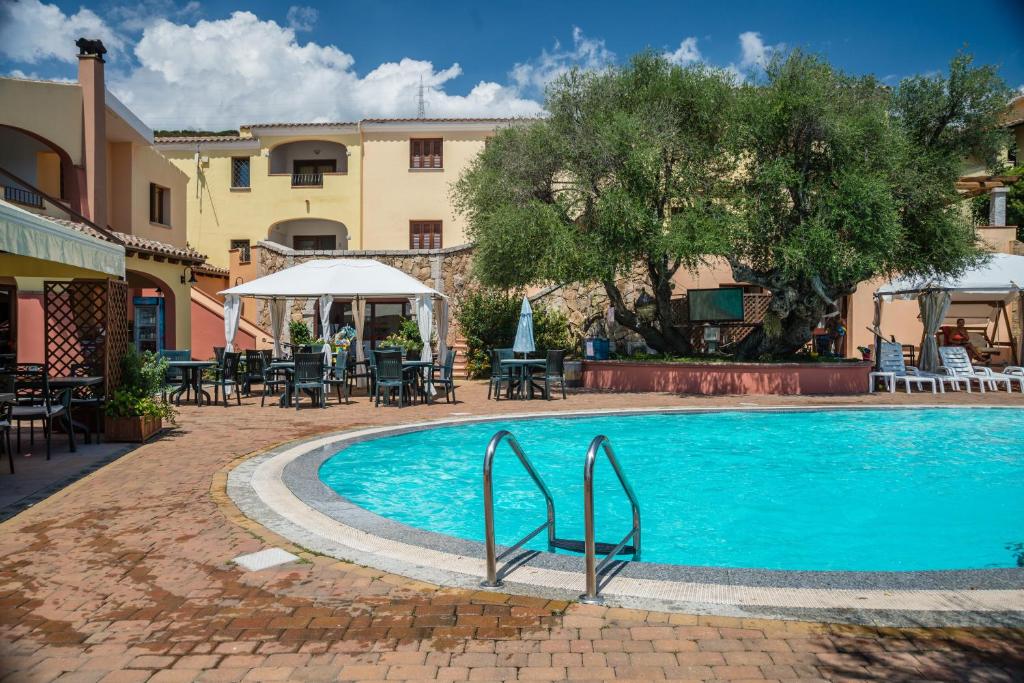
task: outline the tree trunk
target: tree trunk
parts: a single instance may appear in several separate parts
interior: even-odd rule
[[[692,354],[692,346],[689,339],[675,324],[672,314],[670,295],[671,289],[667,277],[663,274],[658,278],[660,282],[655,282],[655,275],[652,271],[650,280],[651,288],[656,292],[655,301],[655,316],[650,320],[642,319],[636,311],[628,306],[616,283],[612,280],[603,280],[602,284],[614,309],[616,322],[640,335],[649,347],[662,353],[685,356]]]
[[[802,308],[799,312],[795,310],[781,321],[781,333],[773,338],[767,334],[764,327],[756,328],[735,347],[734,354],[738,360],[757,361],[767,356],[774,358],[791,355],[800,349],[810,340],[823,312],[823,306],[816,313]]]

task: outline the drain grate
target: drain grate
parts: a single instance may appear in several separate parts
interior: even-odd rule
[[[279,548],[270,548],[258,552],[239,556],[233,559],[234,563],[249,571],[257,571],[299,560],[298,556]]]

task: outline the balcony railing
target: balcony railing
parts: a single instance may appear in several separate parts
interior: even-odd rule
[[[294,173],[292,176],[292,187],[321,187],[323,184],[323,173]]]
[[[3,185],[3,192],[4,200],[10,202],[37,208],[44,208],[43,196],[35,192],[14,186],[7,185]]]

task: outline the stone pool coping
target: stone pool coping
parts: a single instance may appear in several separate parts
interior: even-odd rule
[[[891,572],[791,571],[680,566],[644,562],[623,564],[603,583],[602,596],[612,605],[726,615],[808,619],[892,625],[1024,625],[1024,569]],[[252,458],[230,472],[227,491],[244,514],[311,551],[444,585],[478,589],[485,572],[484,544],[410,527],[371,512],[336,494],[316,476],[321,463],[353,444],[382,437],[452,425],[483,422],[655,414],[692,414],[714,412],[799,412],[829,410],[876,410],[941,409],[1014,410],[1006,407],[909,405],[880,407],[866,406],[749,407],[594,410],[474,416],[348,431],[289,444]],[[505,576],[505,592],[575,599],[583,590],[583,557],[531,551],[527,561]]]

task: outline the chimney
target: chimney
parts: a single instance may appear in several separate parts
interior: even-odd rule
[[[79,50],[78,80],[82,91],[83,105],[83,126],[84,160],[86,179],[85,198],[87,206],[84,214],[91,220],[102,227],[107,227],[108,221],[106,186],[107,182],[107,155],[105,120],[105,104],[104,55],[106,50],[101,41],[81,38],[75,43]]]

